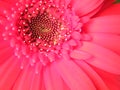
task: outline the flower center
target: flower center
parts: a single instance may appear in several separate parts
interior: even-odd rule
[[[26,5],[26,8],[22,11],[21,12],[20,18],[19,19],[17,23],[17,24],[19,28],[18,27],[18,32],[20,36],[26,44],[31,45],[33,45],[40,50],[48,51],[49,50],[47,49],[52,47],[54,50],[54,46],[58,44],[62,44],[60,43],[66,39],[66,37],[62,34],[65,34],[66,33],[68,28],[67,27],[67,26],[64,21],[65,20],[61,21],[60,18],[61,16],[62,18],[62,13],[58,11],[61,11],[58,9],[61,9],[57,7],[51,2],[47,2],[39,1],[41,2],[37,2],[37,4]]]
[[[81,33],[81,25],[82,25],[78,16],[77,17],[72,9],[73,8],[68,7],[63,4],[59,3],[60,4],[55,4],[55,0],[28,0],[26,1],[18,1],[20,2],[16,3],[15,8],[11,8],[11,12],[13,12],[9,14],[7,11],[2,12],[4,13],[6,18],[7,18],[7,26],[5,22],[4,24],[5,26],[5,30],[3,34],[2,35],[4,39],[10,41],[10,45],[15,51],[15,56],[19,58],[17,59],[23,60],[23,64],[25,59],[25,61],[27,61],[32,65],[39,63],[39,62],[43,64],[43,65],[47,65],[47,64],[52,62],[56,60],[56,58],[61,58],[67,52],[65,51],[70,51],[76,48],[78,44],[82,45],[79,42],[81,38],[80,31]],[[23,66],[20,67],[23,68]]]

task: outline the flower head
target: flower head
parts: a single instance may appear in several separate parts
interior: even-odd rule
[[[120,6],[119,4],[112,4],[115,0],[110,0],[108,4],[108,0],[73,0],[17,0],[9,0],[2,0],[0,9],[0,43],[1,41],[0,50],[0,58],[1,56],[0,65],[0,89],[5,90],[58,90],[110,90],[119,90],[120,81],[119,83],[120,68],[119,63],[120,65],[120,51],[119,44],[120,38],[119,33],[120,25],[119,27],[120,22],[119,18],[120,18],[119,12],[115,12]],[[108,81],[110,79],[116,84],[113,84]]]

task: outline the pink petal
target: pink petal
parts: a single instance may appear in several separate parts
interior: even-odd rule
[[[98,13],[99,13],[100,9],[101,11],[102,5],[101,5],[92,11],[84,15],[81,19],[85,17],[89,17],[87,18],[94,16]]]
[[[76,60],[75,61],[85,72],[90,78],[93,82],[94,83],[96,88],[98,89],[96,90],[109,90],[109,89],[105,83],[104,84],[104,79],[101,78],[99,74],[97,74],[95,70],[86,63],[84,61],[80,61]]]
[[[23,69],[23,70],[20,74],[16,81],[14,87],[13,85],[13,90],[30,90],[31,84],[32,79],[33,80],[34,69],[33,71],[34,68],[30,66],[28,65],[30,64],[26,64],[24,68]]]
[[[118,3],[116,4],[111,5],[109,8],[108,8],[104,10],[99,14],[97,15],[100,16],[113,15],[120,15],[120,4]]]
[[[93,42],[103,46],[104,47],[114,51],[120,55],[120,36],[118,35],[112,34],[98,33],[90,33],[90,34],[93,38],[92,42],[93,40]]]
[[[2,65],[0,67],[0,90],[10,90],[11,89],[19,74],[21,69],[20,68],[20,64],[19,60],[17,60],[14,56],[12,57],[6,60],[8,61],[6,62]]]
[[[84,42],[82,48],[81,46],[80,50],[83,50],[93,55],[94,57],[94,58],[90,60],[86,60],[87,62],[94,66],[106,71],[117,74],[120,74],[120,56],[108,49],[100,46],[96,44],[88,42]]]
[[[84,60],[92,58],[92,57],[93,56],[88,53],[84,51],[80,50],[73,50],[72,52],[71,50],[70,56],[75,59]]]
[[[108,87],[109,89],[110,90],[120,90],[120,76],[118,75],[113,74],[106,72],[103,71],[96,68],[94,68],[104,81]]]
[[[48,68],[47,67],[45,71],[44,69],[44,75],[43,73],[45,87],[47,90],[54,90],[54,87],[52,86],[54,86],[52,81],[51,78],[49,67]]]
[[[70,39],[72,40],[69,40],[68,44],[71,46],[76,46],[77,44],[77,43],[74,39]]]
[[[89,0],[72,0],[71,3],[73,8],[78,15],[81,16],[85,15],[93,11],[100,6],[102,5],[100,4],[102,4],[104,0],[91,0],[93,1]]]
[[[46,90],[44,83],[42,83],[42,86],[40,90]],[[42,80],[42,82],[43,82],[43,81]],[[33,88],[33,90],[34,90],[34,89]]]
[[[34,69],[33,76],[31,83],[30,90],[41,90],[42,86],[42,69],[41,71],[42,67],[41,65],[40,67],[40,63],[38,63],[35,65],[36,69],[35,71]],[[37,71],[36,72],[36,70],[37,70]],[[39,71],[39,72],[38,73],[38,71]]]
[[[0,58],[1,56],[0,61],[0,65],[6,62],[13,54],[13,49],[9,47],[1,46],[0,44]]]
[[[63,79],[70,88],[72,90],[91,90],[89,89],[94,90],[95,90],[95,88],[93,84],[86,74],[85,74],[81,68],[76,65],[73,61],[69,60],[70,61],[66,60],[60,60],[59,62],[55,62],[55,66],[57,70]]]
[[[51,66],[46,67],[44,70],[44,75],[43,73],[45,88],[46,86],[46,90],[64,90],[65,88],[64,89],[65,85],[64,87],[62,79],[60,76],[57,72],[55,68],[55,66],[54,68],[52,64]]]
[[[41,90],[41,78],[40,80],[41,76],[40,74],[36,74],[34,73],[33,79],[30,90]]]
[[[77,40],[80,40],[81,38],[81,34],[79,32],[75,31],[72,33],[72,37]]]
[[[93,16],[93,14],[95,18],[98,14],[99,16],[99,13],[103,12],[103,11],[113,5],[113,3],[117,0],[104,0],[104,1],[103,5],[99,6],[99,8],[95,9],[95,10],[88,14],[86,15],[89,16]],[[97,11],[97,15],[96,13]],[[110,10],[110,12],[111,12],[111,11]],[[95,14],[96,14],[96,15],[95,16]]]
[[[120,29],[119,31],[120,27],[120,24],[119,26],[120,22],[120,15],[113,15],[111,16],[105,16],[99,17],[92,19],[87,23],[84,25],[83,30],[84,31],[85,30],[87,32],[94,32],[105,33],[109,33],[120,34]]]
[[[6,61],[13,55],[14,49],[11,48],[9,44],[11,42],[4,40],[4,39],[2,35],[3,35],[1,29],[0,31],[0,43],[1,41],[0,46],[0,57],[2,57],[0,60],[0,64],[4,63]]]

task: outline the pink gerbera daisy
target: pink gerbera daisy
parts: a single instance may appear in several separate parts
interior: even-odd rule
[[[1,0],[0,3],[0,90],[120,90],[120,10],[120,4],[113,4],[115,0]]]

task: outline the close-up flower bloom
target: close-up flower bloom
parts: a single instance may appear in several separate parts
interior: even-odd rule
[[[120,90],[120,4],[113,0],[0,0],[0,90]]]

